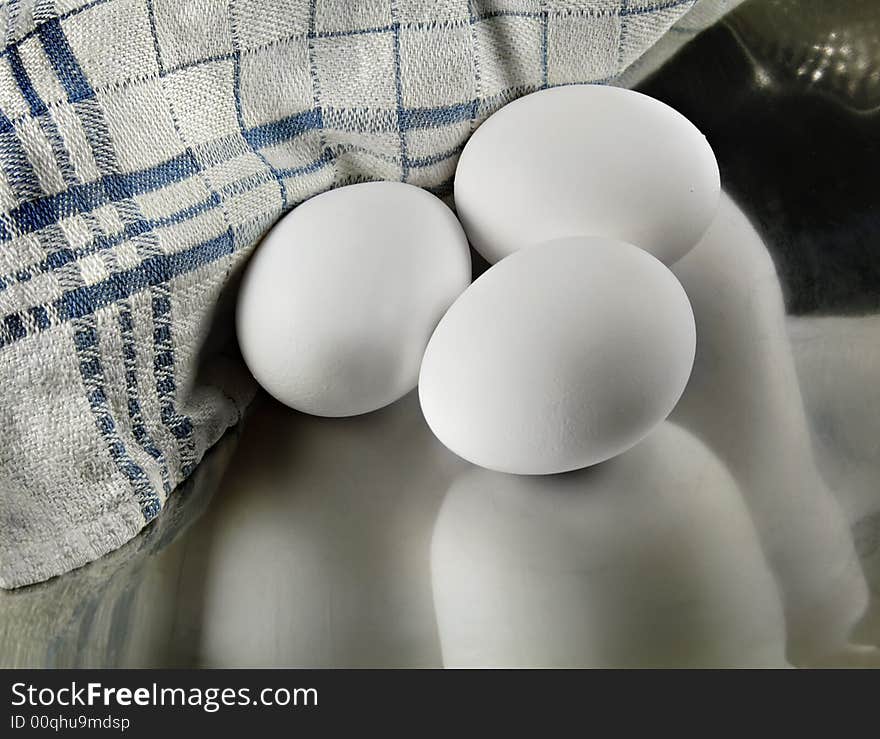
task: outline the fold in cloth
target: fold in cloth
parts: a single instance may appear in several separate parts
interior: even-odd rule
[[[0,9],[0,242],[0,587],[13,588],[63,573],[122,545],[159,514],[169,496],[228,427],[236,422],[253,393],[252,381],[229,344],[231,321],[223,305],[231,279],[259,238],[282,213],[320,191],[365,179],[402,180],[443,195],[449,191],[458,153],[475,126],[514,97],[555,84],[612,81],[694,5],[693,0],[588,0],[549,4],[535,0],[339,2],[331,0],[220,0],[191,4],[165,0],[91,0],[55,5],[64,12],[48,14],[40,3],[6,3]]]

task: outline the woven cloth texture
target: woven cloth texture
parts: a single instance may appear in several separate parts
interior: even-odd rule
[[[86,563],[124,544],[159,514],[168,496],[245,408],[255,388],[229,341],[228,285],[260,237],[282,213],[321,191],[362,180],[400,180],[448,195],[458,153],[479,122],[511,99],[549,85],[612,81],[690,9],[694,0],[585,0],[579,1],[471,0],[11,0],[0,6],[0,504],[0,586],[7,588],[38,582]]]

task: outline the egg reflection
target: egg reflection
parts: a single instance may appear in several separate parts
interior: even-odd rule
[[[433,535],[431,556],[434,599],[445,666],[551,667],[690,666],[783,666],[785,634],[779,597],[735,483],[719,460],[697,439],[673,424],[664,423],[645,441],[619,457],[594,468],[557,476],[521,478],[472,467],[452,484],[439,514]]]

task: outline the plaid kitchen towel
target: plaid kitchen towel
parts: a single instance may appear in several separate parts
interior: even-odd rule
[[[0,436],[0,586],[11,588],[42,580],[84,564],[123,544],[159,514],[168,496],[227,428],[238,420],[253,391],[253,383],[228,345],[230,325],[224,290],[261,235],[285,211],[322,190],[366,179],[402,180],[442,194],[449,191],[458,153],[477,124],[507,101],[539,88],[566,83],[609,81],[632,63],[694,4],[694,0],[93,0],[8,0],[0,5]]]

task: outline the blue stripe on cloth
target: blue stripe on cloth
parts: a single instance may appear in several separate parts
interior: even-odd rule
[[[335,164],[336,154],[328,144],[324,131],[323,110],[321,103],[321,89],[314,43],[315,37],[317,10],[317,0],[309,0],[309,9],[307,39],[307,57],[311,86],[313,109],[321,118],[319,133],[319,142],[322,153],[321,157],[329,156],[329,164]]]
[[[35,324],[41,329],[49,328],[50,322],[46,308],[42,306],[33,306],[28,310]]]
[[[227,231],[222,234],[185,250],[171,254],[157,254],[146,258],[136,267],[111,275],[101,282],[72,289],[66,292],[53,303],[61,320],[70,320],[88,315],[109,304],[129,297],[143,289],[160,284],[233,253],[234,243],[231,231]]]
[[[125,223],[120,231],[111,235],[104,234],[96,236],[90,245],[80,248],[63,247],[51,253],[43,260],[26,268],[29,278],[35,275],[52,271],[83,257],[109,249],[137,236],[175,224],[182,223],[219,205],[219,198],[213,191],[208,198],[165,217],[153,219],[139,218]],[[23,280],[16,275],[7,274],[0,278],[0,293],[10,285]]]
[[[62,192],[34,201],[26,202],[10,211],[8,216],[18,233],[29,233],[40,229],[76,214],[86,212],[115,201],[156,190],[192,175],[199,167],[191,153],[186,152],[146,169],[130,173],[110,172],[98,180],[73,186]],[[4,240],[9,240],[9,234],[4,234]],[[6,152],[5,147],[0,147],[0,152]]]
[[[469,134],[472,135],[476,127],[476,119],[479,108],[479,102],[482,84],[481,73],[478,50],[478,38],[476,28],[476,22],[474,4],[474,0],[467,0],[469,29],[470,33],[471,51],[474,74],[474,100],[468,117],[469,127]]]
[[[0,164],[9,186],[17,200],[35,201],[44,194],[41,186],[28,157],[15,130],[0,133]],[[0,240],[5,241],[13,238],[16,232],[16,225],[11,211],[4,214],[4,226],[0,233]]]
[[[116,156],[104,116],[103,109],[96,98],[88,98],[73,104],[73,107],[92,152],[99,171],[103,175],[109,175],[117,172],[116,161]]]
[[[63,21],[95,7],[115,0],[90,0],[57,16],[57,21]],[[31,38],[39,32],[41,23],[37,23],[32,29],[22,35],[17,40],[7,37],[6,41],[7,45],[0,51],[0,57],[4,56],[13,45],[20,45]],[[20,0],[10,0],[9,7],[10,8],[9,15],[12,15],[13,6],[18,7],[20,4]]]
[[[453,148],[433,155],[409,160],[409,163],[412,168],[425,168],[444,161],[460,154],[464,147],[464,143]]]
[[[395,26],[389,25],[387,26],[379,26],[359,29],[339,30],[332,31],[328,30],[317,32],[313,29],[309,31],[308,38],[313,39],[329,39],[363,35],[370,35],[388,33],[393,32]]]
[[[6,334],[13,340],[17,340],[22,338],[26,335],[26,331],[20,315],[18,314],[9,314],[4,319],[4,326]]]
[[[94,92],[76,58],[63,31],[60,21],[56,18],[48,21],[36,28],[43,49],[66,93],[70,102],[77,102],[94,96]]]
[[[140,407],[137,391],[139,386],[135,383],[129,384],[131,377],[126,377],[129,390],[129,412],[136,441],[152,456],[162,463],[163,470],[163,486],[167,496],[170,486],[166,457],[158,449],[152,441],[142,420],[138,424],[138,419],[131,416],[132,412]],[[177,415],[175,410],[175,423],[169,423],[164,415],[161,421],[172,433],[178,441],[180,456],[179,470],[182,477],[186,476],[193,470],[195,457],[195,445],[191,435],[180,436],[175,430],[184,425],[192,431],[192,424],[187,417]],[[164,375],[170,374],[173,378],[174,367],[173,346],[161,347],[158,341],[154,339],[153,349],[154,356],[167,355],[169,364],[162,377],[154,368],[154,380],[158,390]],[[125,200],[117,204],[117,209],[126,226],[142,220],[142,213],[133,200]],[[150,256],[162,256],[158,241],[158,235],[153,231],[148,231],[143,234],[143,243],[138,250]],[[132,334],[123,333],[123,360],[132,364],[132,368],[128,373],[135,372],[137,349]],[[175,397],[159,392],[158,399],[160,406],[174,409]],[[159,292],[169,295],[170,306],[170,294],[168,286],[163,284],[151,287],[153,297]],[[154,334],[157,319],[153,314]],[[152,306],[155,301],[155,296],[151,301]],[[170,343],[170,323],[168,333]]]
[[[391,0],[390,10],[393,20],[393,46],[394,64],[396,107],[401,175],[399,180],[406,182],[410,171],[408,159],[406,136],[406,128],[403,121],[404,113],[402,85],[400,42],[400,24],[397,17],[397,7],[396,0]]]
[[[12,121],[10,120],[2,109],[0,109],[0,133],[4,133],[9,132],[15,130]]]
[[[548,48],[549,12],[546,8],[546,2],[542,2],[541,18],[542,26],[541,57],[542,55],[542,88],[547,88],[549,75],[548,72]]]
[[[25,202],[7,213],[8,225],[0,224],[0,243],[40,229],[66,218],[120,200],[153,191],[200,173],[200,166],[192,151],[188,150],[170,159],[145,169],[129,173],[115,172],[111,152],[107,151],[109,136],[96,135],[97,126],[94,119],[101,114],[95,99],[87,99],[74,105],[104,176],[99,180],[77,185],[57,194]],[[243,136],[252,148],[262,148],[287,141],[308,130],[320,130],[324,124],[321,109],[313,109],[270,123],[243,130]],[[432,108],[403,109],[398,124],[406,130],[453,124],[474,118],[479,101],[475,99],[470,102]],[[21,148],[1,138],[9,134],[0,134],[0,156],[11,159],[3,164],[4,169],[24,177],[31,169]],[[17,182],[19,198],[39,198],[40,190],[38,183],[26,180]],[[328,163],[323,154],[314,167],[306,165],[306,171],[313,171]],[[277,179],[291,175],[289,171],[272,170]]]
[[[118,176],[118,161],[102,109],[83,87],[84,75],[66,42],[59,26],[54,48],[45,50],[71,100],[81,123],[99,171],[105,175],[95,183],[79,184],[75,173],[66,193],[74,193],[75,198],[95,196],[100,200],[117,202],[116,207],[122,213],[124,201],[130,202],[130,189],[143,182],[142,172],[130,182]],[[106,408],[90,403],[99,428],[113,430],[113,436],[106,434],[111,456],[122,471],[127,473],[146,522],[156,517],[161,506],[161,499],[147,475],[127,452],[112,409],[108,404]],[[153,459],[162,454],[152,440],[139,431],[141,427],[133,421],[130,423],[135,442]],[[90,211],[81,213],[83,220],[93,235],[93,242],[108,236]],[[94,359],[89,363],[80,351],[81,372],[85,381],[92,367],[100,368],[100,360],[96,347]],[[123,363],[136,352],[133,338],[122,333]],[[127,384],[127,404],[131,421],[132,400],[137,405],[136,385]],[[119,266],[114,252],[110,252],[106,261],[112,271],[118,270]],[[167,470],[163,463],[161,475],[166,492],[169,485]],[[58,139],[65,158],[70,159],[59,131]],[[77,283],[84,288],[82,277],[76,268]],[[140,468],[140,475],[129,474]],[[130,373],[126,373],[128,380],[132,379]],[[63,251],[75,252],[68,248]]]
[[[134,324],[130,305],[127,300],[120,302],[118,320],[123,346],[123,362],[128,402],[127,402],[129,417],[134,438],[143,449],[158,463],[163,483],[163,488],[166,496],[170,493],[171,487],[167,463],[164,456],[147,428],[139,398],[139,390],[137,372],[137,358],[134,334]]]
[[[182,477],[187,477],[196,466],[196,452],[191,418],[177,412],[175,403],[176,391],[172,334],[171,295],[169,288],[165,283],[152,287],[152,306],[154,350],[153,370],[160,410],[161,421],[178,441],[180,452],[180,468]],[[231,229],[229,233],[231,240]]]
[[[8,48],[6,56],[14,79],[28,105],[31,115],[38,116],[46,112],[47,108],[46,104],[42,101],[35,89],[25,68],[16,45]]]
[[[100,241],[108,238],[90,212],[99,205],[113,203],[123,223],[123,231],[138,230],[132,223],[144,220],[133,197],[137,194],[156,189],[186,176],[198,168],[191,151],[155,167],[125,175],[119,175],[119,161],[104,113],[64,34],[60,21],[43,24],[38,33],[43,48],[78,117],[101,176],[97,182],[73,185],[54,204],[57,213],[66,213],[65,208],[73,203],[93,232],[93,245],[101,246]],[[138,360],[132,334],[121,331],[123,362],[126,367],[127,404],[131,429],[135,440],[148,455],[160,463],[163,486],[167,494],[170,487],[168,469],[163,455],[138,419],[140,405],[137,393],[136,374],[130,366]],[[31,216],[27,226],[38,229],[47,215],[44,210],[23,214]],[[156,506],[141,507],[148,522],[158,511],[160,504],[158,494],[151,493]],[[158,251],[158,237],[151,231],[146,231],[147,252]],[[113,276],[118,274],[119,264],[112,250],[105,258]],[[76,250],[65,249],[60,254],[75,254]],[[116,424],[108,407],[108,418]],[[125,324],[124,314],[120,319]]]
[[[335,159],[333,152],[327,147],[322,153],[319,158],[307,165],[279,170],[279,174],[284,177],[292,177],[315,172],[333,163]]]
[[[51,113],[38,119],[40,127],[50,144],[57,165],[64,181],[68,186],[77,184],[79,180],[68,152],[62,135]]]
[[[237,121],[240,133],[256,155],[272,175],[277,182],[282,205],[282,208],[286,210],[288,202],[287,188],[283,178],[279,175],[277,170],[262,152],[246,136],[247,128],[242,107],[241,84],[241,48],[238,38],[238,32],[234,7],[234,0],[228,0],[228,13],[230,28],[230,33],[233,50],[233,95]],[[152,0],[148,0],[150,10],[152,14]],[[151,27],[155,34],[155,23]]]
[[[0,164],[17,201],[39,199],[43,194],[43,189],[20,139],[13,123],[5,114],[0,113]],[[6,57],[15,82],[28,105],[31,115],[40,116],[48,110],[34,88],[16,47],[10,47]],[[14,16],[18,8],[17,4],[9,6],[9,29],[13,28],[15,24]],[[0,239],[5,239],[10,230],[7,216],[0,230]]]
[[[633,15],[640,15],[653,13],[672,9],[687,5],[693,5],[697,0],[668,0],[665,2],[660,2],[650,3],[633,7],[628,7],[628,3],[625,1],[621,4],[627,7],[621,7],[617,14],[623,17]]]
[[[160,416],[163,424],[177,440],[178,444],[181,477],[187,477],[193,470],[197,461],[192,421],[189,417],[178,413],[176,407],[176,387],[174,379],[174,367],[173,344],[171,336],[171,293],[167,285],[154,283],[151,287],[153,314],[154,336],[154,380],[161,411]],[[185,146],[195,165],[192,175],[199,178],[207,191],[216,198],[227,225],[230,254],[235,245],[229,214],[211,181],[204,171],[202,165],[184,134],[173,102],[169,99],[168,110],[181,145]],[[153,0],[147,0],[146,6],[154,54],[163,91],[167,94],[164,79],[167,73],[158,38]],[[234,18],[229,15],[234,54],[234,91],[239,132],[243,132],[239,87],[239,56],[235,38]],[[155,232],[150,232],[145,235],[150,243],[149,259],[163,257]],[[256,152],[269,169],[270,174],[278,180],[283,203],[286,197],[286,187],[262,155]],[[156,312],[157,304],[168,302],[167,312]],[[138,218],[137,204],[132,200],[133,212],[129,213],[130,218]],[[156,358],[165,355],[169,358],[167,364],[157,365]]]
[[[56,17],[55,7],[57,0],[33,0],[32,21],[35,27],[45,22],[52,20]]]
[[[165,67],[163,57],[158,39],[158,35],[156,27],[156,15],[153,0],[146,0],[147,17],[149,24],[155,59],[160,76],[164,75]]]
[[[96,427],[104,438],[110,456],[119,471],[128,479],[133,489],[145,520],[150,521],[157,515],[161,507],[161,502],[144,470],[131,456],[119,435],[105,388],[105,379],[101,362],[97,325],[93,316],[76,321],[73,340],[80,359],[79,367],[81,376],[95,421]]]
[[[292,139],[308,131],[322,128],[324,124],[322,111],[313,109],[291,115],[277,121],[259,125],[252,128],[243,130],[242,134],[249,145],[254,148],[262,148],[272,146]]]
[[[6,16],[6,26],[3,40],[5,44],[10,44],[15,42],[16,33],[20,15],[21,7],[21,0],[8,0]]]
[[[479,103],[478,98],[468,102],[431,108],[411,108],[402,110],[401,125],[407,130],[453,124],[470,120],[474,116]]]

